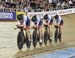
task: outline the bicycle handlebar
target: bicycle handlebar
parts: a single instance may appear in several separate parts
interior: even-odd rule
[[[20,28],[14,28],[14,30],[19,29],[23,29],[23,27],[18,27]]]

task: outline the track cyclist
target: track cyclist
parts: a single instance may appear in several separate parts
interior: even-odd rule
[[[18,32],[17,39],[17,45],[19,50],[21,50],[22,49],[25,42],[24,30],[23,32],[24,28],[24,25],[23,14],[19,14],[18,16],[17,14],[17,18],[18,22],[17,20],[17,25],[16,25],[18,29],[19,27],[20,31]]]
[[[55,29],[55,34],[54,39],[55,37],[55,42],[57,42],[58,38],[60,43],[62,40],[61,36],[62,32],[62,27],[64,22],[63,21],[63,20],[60,15],[55,15],[54,25],[56,30]]]
[[[43,30],[42,26],[43,28],[42,22],[43,24],[43,19],[38,16],[39,15],[34,15],[32,18],[33,23],[34,23],[33,27],[36,28],[37,28],[37,36],[40,37],[36,40],[38,40],[40,45],[42,45],[43,41]]]
[[[27,14],[27,11],[26,13],[23,17],[24,21],[24,26],[25,32],[25,36],[27,48],[30,48],[31,44],[31,38],[30,25],[30,20]]]
[[[44,22],[45,20],[44,24],[48,26],[48,35],[49,43],[53,42],[52,41],[50,37],[51,29],[51,25],[53,24],[53,20],[51,16],[48,14],[47,13],[44,17]]]

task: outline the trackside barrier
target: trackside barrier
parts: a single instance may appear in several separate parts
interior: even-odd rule
[[[57,14],[61,15],[65,15],[75,13],[75,8],[71,8],[73,9],[68,9],[60,10],[52,11],[40,12],[28,12],[28,16],[31,18],[35,15],[37,15],[41,17],[42,18],[45,14],[49,14],[51,16],[55,16]]]
[[[12,20],[16,20],[17,19],[17,15],[22,14],[24,14],[25,16],[26,12],[0,12],[0,20],[2,21],[7,20],[5,21],[10,20],[8,21]]]
[[[16,20],[16,13],[14,12],[0,12],[0,20]]]
[[[37,15],[41,17],[42,19],[45,14],[49,14],[51,16],[55,16],[57,14],[61,15],[65,15],[75,13],[75,8],[70,8],[72,9],[68,9],[60,10],[52,11],[40,12],[28,12],[28,16],[31,18],[35,15]],[[26,12],[0,12],[0,20],[16,20],[18,18],[16,18],[18,14],[26,14]]]

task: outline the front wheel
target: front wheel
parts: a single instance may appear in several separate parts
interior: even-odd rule
[[[31,36],[30,36],[26,33],[26,46],[27,46],[27,48],[30,48],[31,45]],[[29,36],[29,37],[28,36]]]
[[[48,35],[48,31],[45,31],[44,34],[44,44],[47,45]]]
[[[37,34],[37,30],[34,30],[33,33],[33,46],[36,47],[38,39],[37,41],[37,37],[38,38]]]
[[[54,38],[55,38],[55,42],[57,42],[58,38],[58,28],[56,28]]]
[[[43,35],[42,34],[38,34],[40,35],[39,38],[39,45],[42,46],[43,42]]]
[[[23,31],[21,31],[18,33],[17,40],[17,45],[19,50],[21,50],[23,48],[24,40],[24,35]]]
[[[49,43],[50,45],[52,43],[52,39],[50,38],[50,34],[48,35]]]

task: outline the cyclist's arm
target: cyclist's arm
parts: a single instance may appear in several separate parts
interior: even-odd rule
[[[17,28],[25,26],[19,22],[21,21],[18,21],[16,27],[17,25]]]
[[[26,27],[27,16],[25,14],[23,17],[24,22],[23,23],[25,29]]]
[[[26,21],[23,22],[24,28],[26,28]]]
[[[56,27],[60,27],[59,21],[58,24],[55,20],[54,22],[54,26]]]

